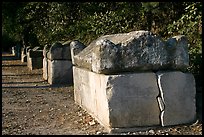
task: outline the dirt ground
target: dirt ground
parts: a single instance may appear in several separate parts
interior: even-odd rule
[[[114,133],[107,133],[104,128],[85,111],[76,104],[74,102],[73,85],[57,86],[50,86],[47,82],[43,80],[42,75],[42,69],[33,70],[29,70],[26,63],[23,63],[19,60],[13,60],[14,58],[8,56],[8,54],[3,54],[2,63],[2,135],[70,135],[90,135],[101,134],[108,135]],[[202,135],[202,99],[201,95],[197,95],[200,101],[197,105],[197,109],[198,113],[197,119],[194,123],[169,127],[152,129],[145,131],[134,132],[120,133],[115,133],[113,134],[128,135],[187,135]]]

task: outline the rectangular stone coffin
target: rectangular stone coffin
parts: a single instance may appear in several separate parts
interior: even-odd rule
[[[37,69],[39,69],[43,67],[43,54],[42,50],[37,50],[39,51],[35,50],[37,51],[29,50],[27,54],[27,65],[30,70]]]
[[[85,109],[95,118],[108,130],[110,131],[117,128],[145,127],[150,126],[156,126],[160,125],[160,120],[159,118],[160,112],[156,98],[158,96],[159,92],[156,79],[154,73],[134,73],[115,75],[109,75],[99,74],[80,68],[73,66],[74,84],[74,98],[75,102]]]
[[[72,62],[68,60],[53,60],[47,59],[47,62],[44,60],[45,62],[44,63],[48,63],[47,66],[48,64],[47,69],[48,67],[47,72],[48,70],[47,75],[48,83],[51,84],[69,84],[73,83],[72,68]]]

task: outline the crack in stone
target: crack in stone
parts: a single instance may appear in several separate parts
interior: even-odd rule
[[[164,126],[164,122],[163,117],[164,116],[165,104],[164,95],[161,84],[161,76],[164,74],[156,74],[157,78],[157,83],[159,91],[159,96],[158,94],[157,99],[161,113],[160,112],[160,117],[161,125]]]

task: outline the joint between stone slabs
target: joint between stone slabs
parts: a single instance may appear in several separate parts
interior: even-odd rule
[[[157,100],[159,107],[159,108],[161,112],[159,118],[160,116],[159,120],[160,119],[161,126],[164,126],[164,122],[163,118],[165,110],[165,102],[164,97],[163,93],[164,95],[161,83],[161,78],[163,74],[159,74],[155,73],[156,74],[157,82],[159,93],[158,97],[157,95]]]

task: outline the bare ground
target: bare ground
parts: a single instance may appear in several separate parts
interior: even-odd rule
[[[42,75],[42,69],[39,69],[30,71],[26,65],[26,63],[23,63],[19,60],[14,60],[14,58],[7,54],[3,54],[2,67],[2,135],[22,135],[20,134],[28,135],[88,135],[103,134],[108,135],[113,133],[107,133],[103,127],[95,120],[84,110],[74,103],[73,90],[73,85],[57,86],[50,86],[47,82],[43,80]],[[197,96],[199,103],[197,100],[197,119],[194,123],[183,125],[174,126],[162,128],[158,128],[150,130],[144,131],[134,132],[118,133],[114,133],[115,134],[128,135],[126,134],[135,135],[198,135],[202,135],[202,93]]]

